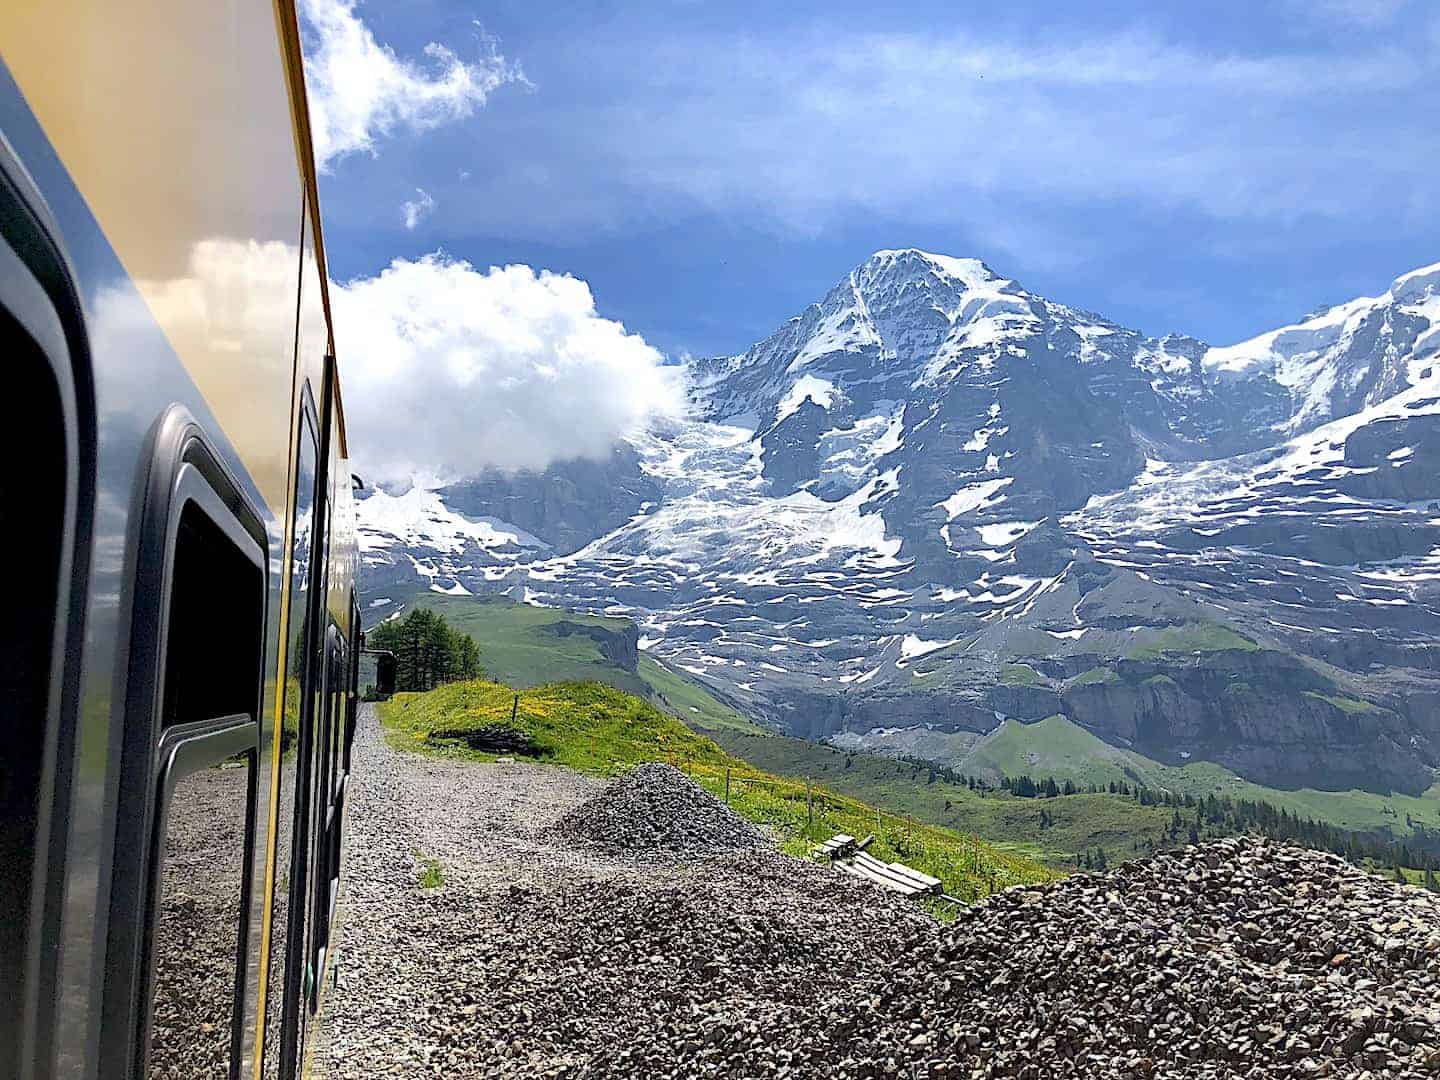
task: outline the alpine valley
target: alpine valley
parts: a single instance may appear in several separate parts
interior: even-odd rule
[[[1399,277],[1382,296],[1354,299],[1237,345],[1216,348],[1181,334],[1154,338],[1034,294],[979,262],[902,249],[875,253],[820,300],[744,353],[690,364],[691,416],[627,439],[604,461],[565,462],[539,474],[485,474],[439,489],[375,490],[359,504],[367,590],[378,620],[423,591],[485,594],[633,620],[635,641],[614,646],[617,655],[647,654],[770,729],[842,746],[958,763],[1019,725],[1079,727],[1089,742],[1172,768],[1211,762],[1260,785],[1421,795],[1435,784],[1440,761],[1440,264]]]

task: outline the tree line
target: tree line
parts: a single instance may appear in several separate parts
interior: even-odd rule
[[[1170,807],[1175,811],[1159,846],[1172,846],[1225,836],[1256,834],[1339,855],[1356,864],[1368,863],[1391,868],[1399,880],[1402,868],[1420,869],[1424,886],[1440,893],[1440,834],[1406,817],[1415,834],[1400,841],[1380,833],[1351,831],[1294,813],[1263,800],[1240,799],[1214,794],[1197,796],[1123,780],[1086,784],[1046,777],[1000,775],[997,781],[962,773],[936,762],[905,756],[899,760],[915,774],[927,769],[927,784],[941,780],[980,793],[1001,792],[1017,798],[1046,799],[1082,794],[1110,794],[1134,799],[1139,805]],[[1077,867],[1104,869],[1104,853],[1077,855]],[[1041,808],[1041,828],[1053,823],[1054,817]]]
[[[396,659],[396,688],[400,691],[425,691],[448,682],[482,676],[479,647],[472,637],[449,626],[442,615],[424,608],[416,608],[402,618],[389,620],[366,633],[367,647],[391,651]]]

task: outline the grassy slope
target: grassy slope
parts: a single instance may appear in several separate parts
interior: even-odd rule
[[[560,621],[592,625],[619,633],[629,628],[626,620],[577,615],[558,609],[516,603],[506,598],[424,594],[406,607],[423,606],[441,614],[451,626],[473,637],[479,646],[482,666],[491,678],[519,688],[557,681],[600,681],[637,695],[647,692],[642,679],[605,659],[596,640],[582,635],[560,636],[545,631]]]
[[[1048,879],[1054,874],[1036,862],[950,830],[898,817],[824,786],[810,787],[755,768],[646,702],[599,683],[549,685],[520,691],[515,726],[526,732],[548,760],[579,770],[607,775],[643,761],[666,761],[685,771],[719,796],[724,794],[729,779],[731,805],[745,816],[772,826],[785,850],[802,855],[812,844],[838,832],[877,835],[870,852],[887,861],[898,860],[941,878],[950,893],[970,900],[1007,885]],[[462,742],[430,739],[437,729],[451,733],[509,722],[515,691],[499,684],[481,681],[452,684],[424,694],[401,694],[379,707],[392,746],[482,761],[491,756],[468,750]]]
[[[759,734],[764,730],[739,712],[719,700],[705,688],[652,657],[642,654],[639,659],[638,673],[652,692],[652,699],[688,724],[706,731],[732,730]]]
[[[1059,715],[1033,723],[1006,722],[979,742],[955,767],[961,773],[1048,776],[1087,785],[1123,781],[1198,796],[1213,794],[1263,802],[1350,830],[1389,829],[1398,839],[1413,832],[1405,818],[1432,829],[1440,828],[1440,784],[1423,796],[1352,791],[1287,790],[1247,782],[1223,766],[1203,761],[1174,767],[1110,745]]]
[[[1172,812],[1160,807],[1142,807],[1127,797],[1085,794],[1044,800],[1020,799],[1001,792],[979,793],[937,777],[930,783],[930,770],[878,755],[852,754],[801,739],[716,731],[715,739],[728,751],[762,769],[793,777],[807,777],[845,794],[889,808],[896,813],[977,835],[1003,849],[1023,853],[1055,866],[1073,866],[1073,855],[1099,845],[1112,860],[1130,857],[1149,840],[1157,840],[1170,821]],[[1047,827],[1041,827],[1040,809],[1055,821]]]
[[[582,635],[558,636],[545,630],[561,620],[621,632],[631,628],[629,620],[571,613],[560,609],[520,604],[506,598],[420,594],[408,606],[424,606],[442,614],[451,625],[473,637],[479,646],[482,666],[489,677],[513,687],[531,687],[548,683],[595,681],[646,698],[697,727],[759,730],[756,725],[688,677],[641,653],[636,672],[632,673],[606,658],[595,640]]]
[[[1030,724],[1011,721],[984,738],[954,767],[962,773],[1049,776],[1086,785],[1123,780],[1195,795],[1216,794],[1265,802],[1351,830],[1389,829],[1398,838],[1410,833],[1405,817],[1432,829],[1440,829],[1440,783],[1424,796],[1382,795],[1359,791],[1280,790],[1243,781],[1225,767],[1203,761],[1175,768],[1108,744],[1060,716]],[[726,732],[758,734],[763,730],[687,676],[642,653],[634,674],[604,658],[595,640],[579,635],[561,637],[543,632],[545,627],[562,620],[623,630],[629,622],[516,603],[505,598],[419,594],[413,602],[432,608],[478,641],[486,673],[504,683],[525,688],[551,682],[594,680],[646,698],[691,726],[721,738]],[[1013,800],[1019,806],[983,806],[957,825],[999,842],[1014,841],[1044,851],[1051,862],[1099,843],[1114,857],[1155,832],[1149,809],[1084,795],[1065,808],[1071,824],[1057,812],[1055,826],[1039,836],[1037,811],[1025,800]],[[818,765],[798,748],[811,747],[820,755],[832,750],[783,738],[771,748],[750,740],[732,752],[760,766],[788,776],[803,777]],[[857,796],[942,825],[958,819],[951,817],[919,812],[931,801],[901,777]],[[1252,648],[1254,644],[1221,628],[1196,627],[1175,631],[1164,647]],[[1025,683],[1032,670],[1015,664],[1010,681]]]
[[[1161,632],[1149,641],[1130,650],[1128,655],[1133,659],[1159,659],[1172,652],[1246,651],[1257,651],[1260,647],[1257,643],[1220,624],[1206,623],[1188,623]]]

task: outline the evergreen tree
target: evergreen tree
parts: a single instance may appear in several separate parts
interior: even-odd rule
[[[477,643],[470,636],[453,630],[439,614],[424,608],[416,608],[402,618],[388,621],[368,632],[367,641],[372,647],[391,651],[396,657],[397,689],[401,691],[423,691],[456,679],[475,678],[482,674]]]

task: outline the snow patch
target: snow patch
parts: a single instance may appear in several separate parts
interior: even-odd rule
[[[836,392],[835,385],[827,380],[806,374],[800,377],[791,387],[788,393],[778,404],[776,419],[777,423],[796,412],[807,399],[827,411],[832,405]]]
[[[950,520],[979,508],[992,501],[999,491],[1013,482],[1014,477],[1002,477],[972,484],[960,489],[941,503],[936,504],[944,507]]]

